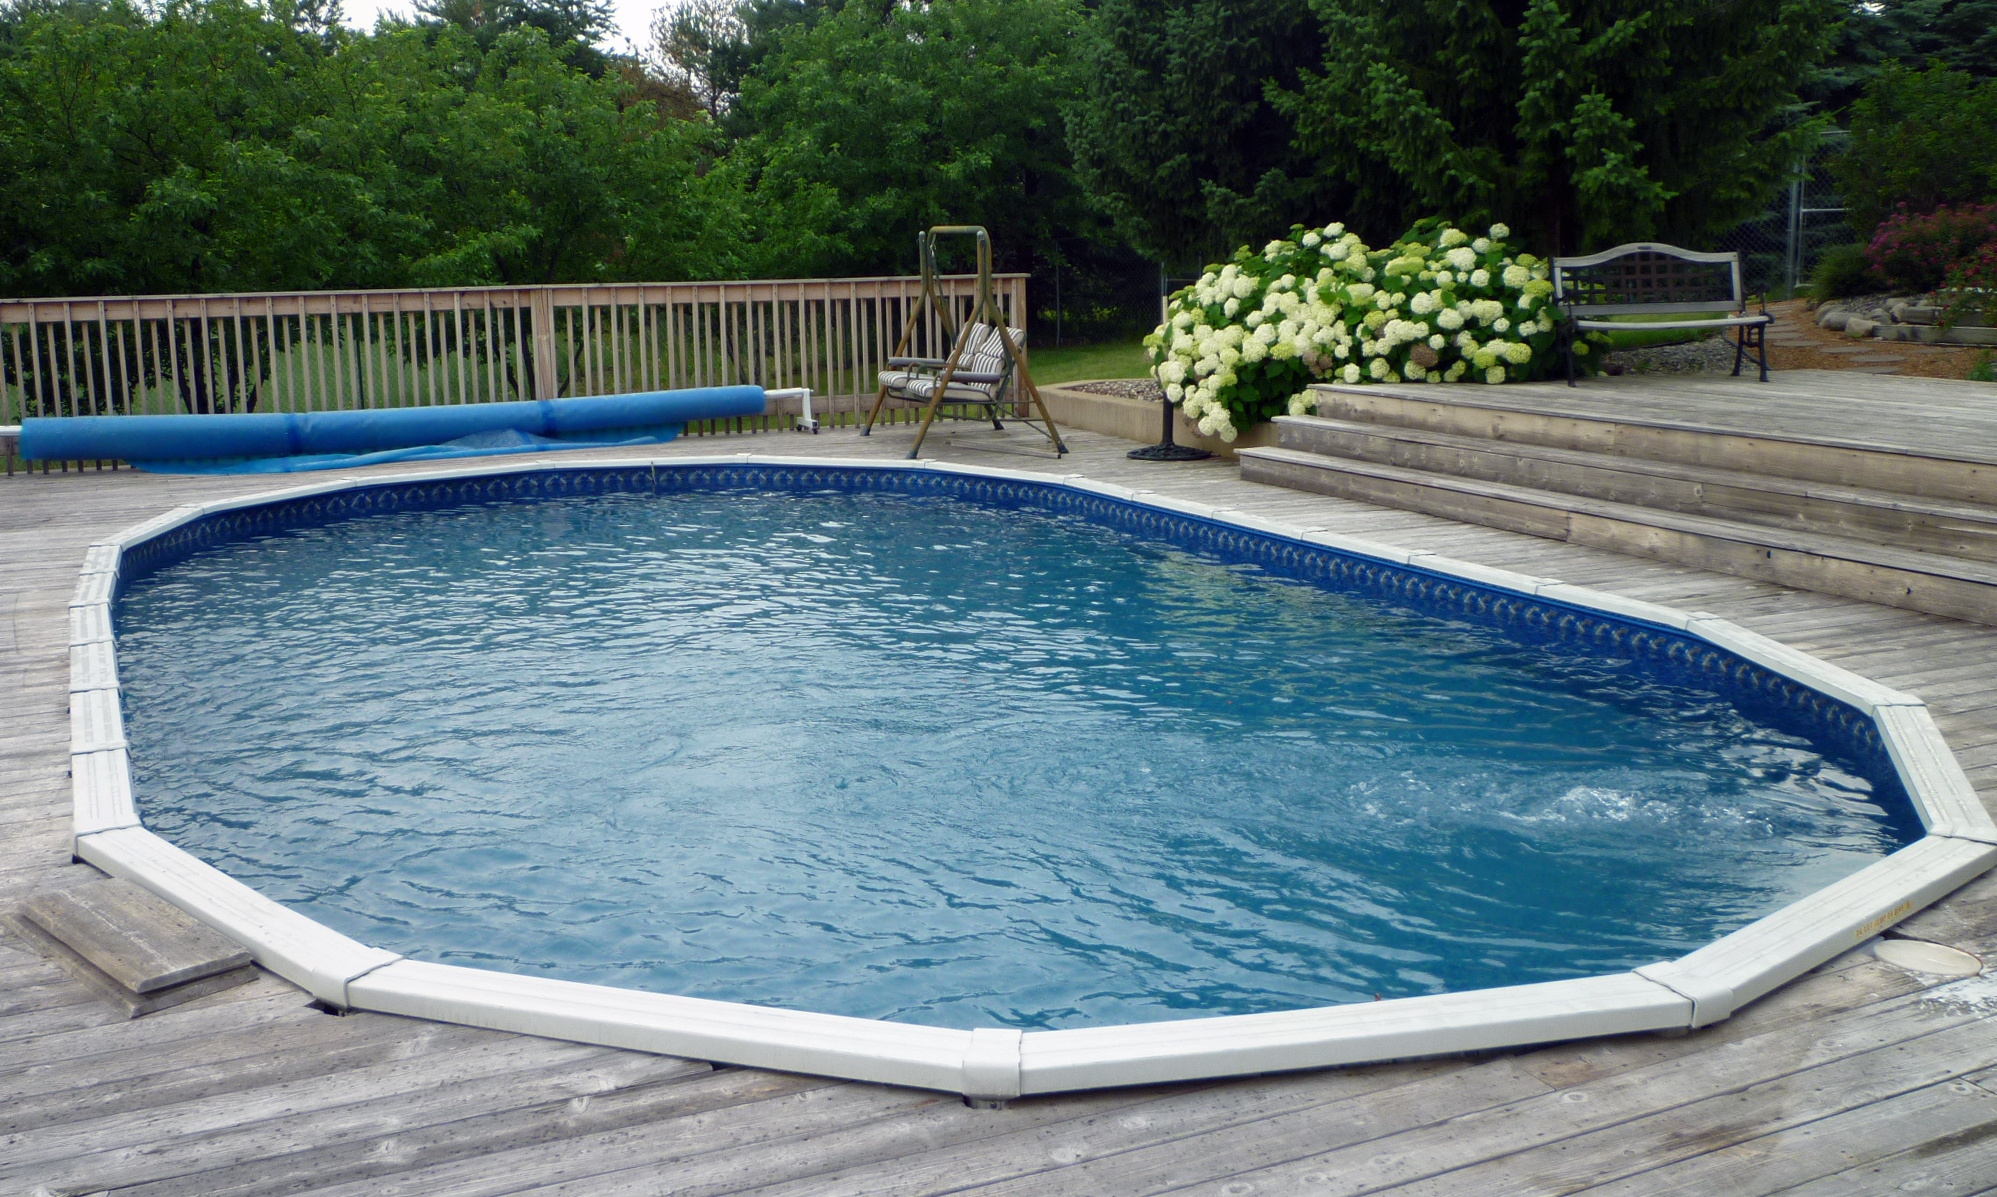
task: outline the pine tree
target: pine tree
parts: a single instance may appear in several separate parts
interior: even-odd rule
[[[1324,66],[1284,102],[1325,172],[1363,186],[1401,185],[1409,194],[1408,219],[1439,212],[1470,224],[1503,219],[1543,250],[1561,253],[1653,237],[1704,249],[1741,220],[1756,213],[1821,134],[1825,119],[1804,113],[1796,93],[1828,52],[1845,10],[1840,0],[1509,0],[1318,0],[1329,44]]]

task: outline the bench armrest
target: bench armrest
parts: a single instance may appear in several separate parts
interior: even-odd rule
[[[940,370],[947,364],[947,359],[918,357],[889,357],[887,365],[891,367],[909,367],[924,368]]]

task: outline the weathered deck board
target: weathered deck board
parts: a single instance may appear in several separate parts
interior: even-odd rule
[[[1938,1002],[1933,983],[1855,952],[1702,1033],[1553,1046],[1523,1053],[1019,1102],[1007,1111],[975,1111],[937,1095],[739,1070],[372,1015],[331,1018],[274,978],[128,1023],[13,941],[0,936],[0,1190],[190,1194],[830,1193],[1529,1192],[1816,1194],[1875,1193],[1913,1180],[1962,1194],[1997,1185],[1997,981],[1977,1001]],[[964,432],[933,448],[933,456],[1091,477],[1719,614],[1926,697],[1978,785],[1997,793],[1997,630],[1355,503],[1244,484],[1226,462],[1164,467],[1124,460],[1126,444],[1079,433],[1065,462],[1004,450],[1004,437]],[[94,874],[67,862],[66,604],[86,543],[174,505],[283,486],[277,479],[158,477],[123,471],[0,481],[0,682],[9,718],[0,728],[0,901]],[[1840,436],[1903,423],[1910,404],[1948,408],[1931,435],[1976,440],[1997,457],[1997,407],[1963,390],[1909,391],[1907,380],[1869,379],[1854,385],[1879,406],[1835,417]],[[694,439],[667,453],[778,452],[831,457],[899,457],[913,434],[893,427],[866,441],[847,433]],[[1973,950],[1997,950],[1997,881],[1985,879],[1908,926]],[[1763,395],[1774,420],[1824,419],[1822,396],[1799,384]],[[1740,389],[1709,383],[1668,401],[1741,406]]]

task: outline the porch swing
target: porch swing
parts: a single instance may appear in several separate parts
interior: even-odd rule
[[[924,414],[908,458],[916,458],[933,421],[942,408],[972,409],[1003,431],[1002,416],[1041,430],[1048,438],[1057,458],[1068,451],[1032,379],[1023,354],[1024,330],[1010,327],[995,298],[992,281],[992,254],[989,236],[983,226],[937,226],[918,236],[922,288],[885,371],[879,372],[877,395],[860,435],[868,435],[888,401],[920,405]],[[936,243],[941,236],[973,236],[976,242],[978,279],[976,296],[970,316],[960,327],[954,305],[945,301],[938,286]],[[948,358],[907,357],[918,323],[932,311],[953,344]]]

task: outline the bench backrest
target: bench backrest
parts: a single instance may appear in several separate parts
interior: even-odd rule
[[[1589,256],[1552,259],[1553,300],[1576,314],[1610,315],[1618,314],[1698,312],[1745,309],[1738,252],[1702,253],[1657,243],[1629,243]]]

